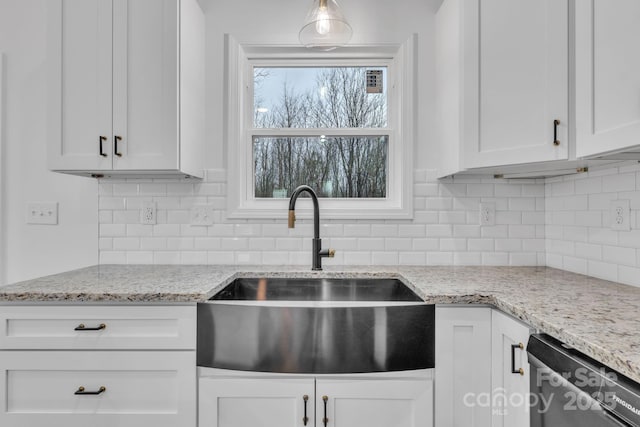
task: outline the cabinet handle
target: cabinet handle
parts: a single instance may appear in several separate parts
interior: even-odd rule
[[[122,153],[119,152],[118,147],[118,142],[122,140],[122,137],[120,136],[114,136],[114,154],[119,157],[122,157]]]
[[[511,347],[511,373],[516,374],[524,375],[524,369],[520,368],[516,370],[515,365],[515,350],[517,349],[524,350],[524,346],[522,342],[517,344],[512,344]]]
[[[80,324],[75,328],[73,329],[76,331],[95,331],[102,330],[106,329],[106,324],[102,323],[99,326],[95,327],[87,328],[84,324]]]
[[[554,139],[553,143],[555,146],[559,146],[560,144],[560,142],[557,135],[558,127],[560,124],[560,120],[556,120],[558,119],[554,120]]]
[[[324,416],[322,420],[324,427],[326,427],[328,424],[329,420],[327,416],[327,408],[328,396],[324,395],[322,398],[324,405]]]
[[[308,395],[304,395],[303,397],[304,405],[304,410],[303,425],[306,426],[309,420],[307,413],[307,404],[309,397]]]
[[[85,387],[81,386],[80,386],[77,391],[75,391],[74,395],[99,395],[106,391],[106,387],[105,386],[101,386],[97,391],[85,391]]]
[[[107,157],[107,154],[103,152],[103,141],[106,141],[107,138],[104,136],[99,136],[99,152],[100,156],[105,157]]]

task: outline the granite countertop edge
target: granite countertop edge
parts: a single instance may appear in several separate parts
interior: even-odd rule
[[[101,265],[76,270],[0,287],[0,303],[141,303],[160,304],[193,303],[206,301],[237,277],[397,277],[410,287],[428,303],[440,304],[491,305],[530,325],[534,329],[551,335],[635,381],[640,382],[640,288],[620,284],[547,267],[426,267],[422,266],[356,267],[330,267],[322,272],[312,272],[301,266],[161,266]]]

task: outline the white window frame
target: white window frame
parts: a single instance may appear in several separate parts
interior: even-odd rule
[[[318,136],[319,129],[253,129],[253,68],[267,66],[387,66],[387,118],[388,124],[387,128],[343,129],[321,129],[323,135],[389,135],[386,198],[320,198],[322,219],[411,219],[413,215],[413,182],[414,118],[416,109],[414,73],[415,36],[401,44],[355,46],[342,48],[334,52],[316,52],[297,46],[251,45],[241,44],[227,35],[226,124],[225,138],[227,143],[227,217],[231,219],[263,219],[284,218],[288,207],[288,199],[254,198],[253,144],[252,139],[253,134],[264,136]],[[310,200],[300,199],[297,208],[297,217],[310,217],[312,208]]]

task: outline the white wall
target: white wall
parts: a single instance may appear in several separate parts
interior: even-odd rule
[[[597,170],[587,173],[560,178],[548,179],[546,185],[546,264],[550,266],[614,281],[640,286],[640,167],[637,163],[633,165]],[[611,219],[610,206],[612,200],[629,200],[631,212],[630,218],[631,231],[615,231],[611,229]]]
[[[47,92],[46,39],[46,0],[0,0],[0,51],[5,53],[5,100],[4,145],[1,183],[5,190],[4,211],[4,240],[0,248],[7,265],[5,277],[0,279],[0,283],[9,283],[97,263],[97,183],[93,180],[50,173],[46,165],[47,124],[46,97]],[[59,226],[25,225],[25,204],[29,201],[59,201]]]
[[[403,264],[538,265],[544,262],[544,183],[532,181],[509,184],[491,179],[459,178],[454,181],[436,182],[430,173],[435,167],[431,146],[434,139],[435,76],[434,63],[434,13],[438,0],[405,0],[398,2],[375,0],[345,0],[340,3],[354,30],[353,44],[402,43],[414,33],[418,33],[417,88],[418,128],[414,160],[414,221],[322,221],[321,234],[324,247],[333,246],[337,251],[336,260],[326,260],[324,264]],[[309,221],[300,221],[295,230],[287,230],[285,210],[281,220],[247,221],[229,221],[225,219],[226,199],[226,145],[223,139],[224,120],[224,34],[228,33],[241,43],[261,43],[298,44],[298,32],[312,1],[273,0],[265,3],[252,0],[221,1],[201,0],[206,15],[207,45],[207,95],[208,150],[206,154],[207,180],[201,185],[160,180],[145,182],[136,181],[104,182],[100,184],[100,263],[109,263],[310,264],[312,228]],[[215,209],[216,224],[210,227],[192,227],[189,223],[189,208],[195,204],[210,205]],[[156,200],[158,208],[158,225],[139,225],[139,207],[142,200]],[[482,200],[494,202],[498,211],[496,226],[479,227],[479,204]]]

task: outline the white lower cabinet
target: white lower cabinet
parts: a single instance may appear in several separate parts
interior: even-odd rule
[[[436,306],[435,425],[453,427],[529,427],[529,415],[527,403],[529,388],[529,367],[527,361],[526,347],[530,330],[527,326],[513,318],[489,307],[447,306]]]
[[[435,404],[435,426],[440,427],[489,427],[491,422],[491,406],[486,404],[491,385],[491,307],[448,307],[436,306]]]
[[[493,396],[492,427],[527,427],[530,423],[528,400],[530,374],[526,347],[531,330],[528,326],[494,309],[492,315],[492,337],[491,341],[492,347],[492,390]]]
[[[356,427],[360,426],[375,427],[433,427],[433,377],[432,370],[387,374],[363,374],[332,376],[271,375],[267,374],[235,373],[230,376],[219,370],[200,368],[202,372],[199,381],[199,427],[306,427]]]
[[[0,426],[5,427],[117,427],[195,427],[197,420],[196,392],[197,388],[195,340],[195,304],[189,305],[38,305],[9,304],[0,306]]]

